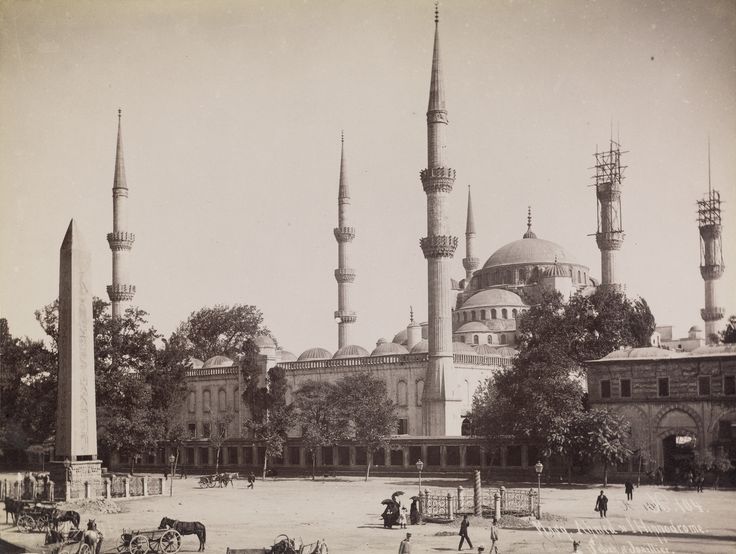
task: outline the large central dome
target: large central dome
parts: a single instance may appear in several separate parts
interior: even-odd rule
[[[504,245],[492,254],[482,268],[486,269],[501,266],[519,264],[553,264],[557,262],[562,264],[569,263],[573,264],[577,263],[569,253],[560,245],[553,242],[537,238],[523,238]]]

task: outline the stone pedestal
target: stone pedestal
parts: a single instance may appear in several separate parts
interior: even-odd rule
[[[104,484],[101,471],[101,460],[88,460],[69,462],[68,471],[63,462],[50,462],[49,467],[50,476],[54,484],[54,496],[57,501],[67,501],[75,499],[86,498],[104,497]]]

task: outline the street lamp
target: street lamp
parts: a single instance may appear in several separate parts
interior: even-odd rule
[[[541,514],[540,509],[541,511],[541,475],[543,471],[543,465],[539,460],[534,467],[537,475],[538,481],[538,491],[537,514],[537,519],[540,519]]]
[[[174,455],[173,454],[169,456],[169,462],[171,467],[171,471],[170,473],[171,477],[170,486],[170,497],[173,496],[173,490],[174,470],[174,466],[176,459]]]
[[[424,465],[420,458],[416,463],[416,467],[418,471],[419,475],[419,493],[421,496],[421,476]]]

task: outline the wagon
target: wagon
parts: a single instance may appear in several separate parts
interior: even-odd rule
[[[125,553],[132,554],[145,554],[149,552],[160,553],[175,553],[179,551],[181,547],[182,539],[180,533],[173,529],[124,530],[117,548],[117,552],[121,554]]]
[[[226,486],[233,481],[238,477],[238,473],[220,473],[218,474],[206,475],[202,475],[199,480],[199,484],[200,488],[212,488],[219,484],[221,486]]]
[[[300,539],[290,539],[286,534],[281,534],[274,539],[274,543],[272,547],[262,548],[255,548],[241,549],[227,548],[226,554],[328,554],[328,548],[326,543],[322,540],[317,540],[315,543],[305,544]]]
[[[48,528],[56,505],[52,503],[34,502],[24,502],[18,514],[17,524],[21,532],[45,532]]]
[[[94,554],[92,547],[85,543],[83,540],[84,531],[80,530],[73,530],[59,543],[49,545],[53,554]]]

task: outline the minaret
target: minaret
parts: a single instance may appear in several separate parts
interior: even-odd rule
[[[474,256],[474,244],[476,235],[470,187],[468,185],[468,196],[465,238],[466,252],[466,256],[463,260],[463,266],[466,271],[465,286],[468,286],[473,275],[480,265],[480,259]]]
[[[701,316],[705,323],[706,344],[714,342],[713,338],[718,332],[718,323],[724,316],[725,309],[717,305],[717,283],[724,271],[721,236],[722,236],[721,202],[719,192],[712,189],[711,185],[710,162],[710,143],[708,149],[708,192],[703,199],[698,201],[698,222],[700,238],[700,271],[705,284],[705,308],[701,310]]]
[[[531,230],[532,225],[532,221],[531,206],[528,206],[527,225],[527,230],[523,236],[523,239],[536,239],[537,237],[535,233]]]
[[[448,220],[448,199],[455,180],[455,170],[446,166],[446,131],[448,122],[441,65],[438,23],[438,10],[435,8],[435,31],[430,90],[427,115],[428,157],[428,168],[420,172],[421,179],[427,198],[427,236],[419,241],[428,265],[428,366],[425,381],[423,408],[423,434],[433,436],[460,435],[460,419],[459,402],[453,402],[448,397],[450,390],[448,380],[452,379],[453,366],[452,327],[450,301],[450,262],[457,246],[457,237],[450,235]]]
[[[601,252],[601,287],[621,290],[622,286],[616,272],[616,254],[623,244],[624,236],[621,217],[621,187],[625,166],[621,166],[621,156],[620,145],[611,139],[608,151],[596,152],[595,157],[596,161],[594,178],[598,205],[596,242]]]
[[[350,344],[350,332],[352,325],[357,319],[356,313],[350,309],[350,290],[355,278],[355,270],[350,267],[350,244],[355,236],[355,229],[350,224],[350,196],[346,172],[346,167],[344,147],[344,135],[341,134],[341,155],[338,200],[338,226],[333,231],[338,244],[338,267],[334,272],[338,287],[338,310],[333,313],[338,326],[338,349]]]
[[[106,235],[112,254],[112,285],[107,286],[108,295],[112,305],[112,315],[115,319],[123,314],[125,306],[123,304],[131,301],[135,295],[136,289],[135,285],[129,284],[128,257],[136,236],[127,230],[128,219],[127,214],[128,189],[125,176],[121,124],[121,110],[118,110],[118,127],[115,172],[112,192],[113,196],[113,232]]]

